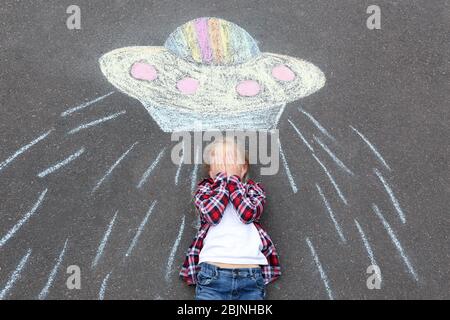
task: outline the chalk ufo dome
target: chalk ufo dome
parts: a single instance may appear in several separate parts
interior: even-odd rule
[[[100,68],[108,80],[122,92],[139,100],[164,132],[179,131],[216,130],[274,129],[287,103],[309,95],[323,87],[325,83],[325,77],[321,70],[311,63],[289,56],[271,53],[260,52],[257,43],[246,31],[235,24],[218,18],[205,17],[192,20],[177,28],[168,38],[163,46],[149,46],[127,47],[114,50],[100,57]]]

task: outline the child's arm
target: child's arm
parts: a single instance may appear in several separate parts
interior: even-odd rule
[[[221,220],[225,209],[229,201],[229,192],[227,188],[227,177],[225,173],[219,172],[213,181],[211,178],[205,179],[199,183],[194,198],[194,204],[208,223],[212,225],[217,225]]]
[[[263,187],[259,184],[250,179],[248,181],[246,185],[242,183],[238,175],[233,175],[228,178],[228,188],[230,196],[230,199],[238,212],[241,220],[243,223],[248,224],[259,220],[262,213],[266,197]]]

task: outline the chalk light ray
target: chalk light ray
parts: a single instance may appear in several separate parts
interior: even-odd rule
[[[330,219],[331,219],[340,238],[343,243],[346,243],[346,239],[343,233],[342,229],[340,225],[337,221],[329,203],[319,184],[316,184],[316,187],[321,197],[329,215]]]
[[[292,174],[288,164],[288,162],[285,155],[281,145],[281,143],[282,142],[278,141],[281,158],[285,169],[286,174],[292,190],[294,194],[298,192],[298,189]]]
[[[345,203],[344,204],[348,205],[348,202],[346,198],[340,189],[339,185],[338,185],[333,177],[326,167],[315,154],[312,154],[315,159],[319,164],[322,168],[332,184],[341,200]]]
[[[94,99],[90,101],[79,105],[73,108],[67,110],[61,113],[61,117],[65,117],[71,114],[86,108],[106,98],[114,93],[114,91],[107,94]]]
[[[116,211],[108,226],[108,227],[98,247],[96,256],[95,257],[93,261],[92,260],[91,268],[95,268],[97,265],[101,257],[102,256],[107,243],[110,235],[114,226],[118,213],[118,211]]]
[[[157,200],[154,200],[148,210],[145,216],[141,222],[134,237],[133,238],[127,251],[124,258],[128,257],[130,256],[132,251],[136,245],[139,239],[139,238],[143,231],[153,211],[156,204],[157,204]]]
[[[404,262],[407,269],[414,279],[414,280],[418,281],[418,275],[415,270],[404,250],[400,242],[392,229],[390,225],[382,214],[380,210],[377,205],[373,204],[372,207],[373,211],[378,217],[382,223],[388,234],[391,239],[392,242],[395,246],[401,257]]]
[[[78,158],[79,157],[85,152],[85,148],[83,147],[76,152],[60,162],[53,165],[46,169],[42,171],[37,175],[39,178],[43,178],[48,175],[55,172],[56,171],[67,165]]]
[[[306,238],[306,241],[317,268],[319,271],[322,280],[326,290],[328,296],[330,300],[334,300],[334,296],[330,286],[328,278],[323,268],[318,256],[312,243],[309,238]]]
[[[31,249],[28,249],[27,253],[24,255],[14,271],[12,273],[5,286],[0,292],[0,300],[4,300],[5,298],[13,287],[16,282],[20,279],[22,272],[28,261],[32,251]]]
[[[381,173],[378,169],[374,168],[373,170],[374,172],[381,182],[387,193],[400,219],[403,224],[406,223],[406,218],[404,213],[401,207],[399,202],[396,197],[391,187],[386,181],[382,174]]]
[[[45,285],[39,294],[38,297],[39,300],[42,300],[46,298],[49,292],[49,290],[53,283],[56,275],[59,269],[66,251],[68,240],[67,238],[56,262],[48,277],[48,279]]]
[[[116,161],[107,171],[97,183],[93,188],[91,192],[91,195],[97,191],[98,189],[103,183],[111,174],[114,170],[121,162],[131,151],[135,146],[139,142],[135,142],[135,143],[131,145],[131,147],[122,154]]]
[[[38,199],[30,210],[11,228],[0,240],[0,248],[5,245],[28,220],[35,214],[42,203],[47,193],[48,189],[45,189],[40,195]]]
[[[350,128],[359,135],[362,140],[368,145],[371,150],[375,155],[380,162],[390,171],[392,170],[384,158],[374,145],[369,141],[367,137],[366,137],[359,131],[354,127],[350,125]]]
[[[137,185],[137,188],[140,189],[146,182],[164,155],[166,151],[167,147],[164,147],[159,153],[156,158],[151,164],[146,171],[145,171]]]
[[[68,132],[68,135],[71,135],[83,130],[96,126],[103,123],[117,118],[122,115],[126,114],[126,109],[122,111],[118,112],[102,118],[86,123],[83,124],[73,129]]]
[[[13,161],[19,156],[25,152],[33,146],[39,142],[45,139],[54,129],[52,129],[41,135],[29,143],[23,146],[19,149],[13,154],[5,160],[4,161],[0,163],[0,171],[1,171],[5,168]]]
[[[298,110],[306,116],[322,133],[333,141],[337,140],[335,138],[335,137],[330,134],[327,129],[324,128],[315,117],[312,116],[312,115],[301,108],[298,108]]]
[[[175,256],[183,234],[185,226],[185,217],[183,214],[182,220],[177,237],[171,250],[170,255],[167,262],[166,268],[165,279],[168,283],[170,279],[170,275],[174,261]]]

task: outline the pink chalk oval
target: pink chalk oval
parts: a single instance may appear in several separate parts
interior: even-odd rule
[[[288,67],[284,65],[278,65],[272,69],[272,76],[277,79],[283,81],[293,81],[295,78],[296,77],[294,72]]]
[[[237,85],[236,90],[240,96],[255,96],[260,92],[261,88],[258,82],[253,80],[244,80]]]
[[[130,72],[132,77],[138,80],[142,80],[151,81],[156,79],[157,77],[157,72],[156,68],[152,65],[142,62],[137,62],[133,64],[133,65]]]
[[[199,81],[196,79],[188,77],[187,77],[178,81],[176,87],[177,85],[177,89],[183,94],[194,94],[197,90],[199,86]]]

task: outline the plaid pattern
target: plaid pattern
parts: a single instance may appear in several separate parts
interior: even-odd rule
[[[190,285],[196,284],[197,280],[197,274],[200,270],[198,263],[201,249],[210,226],[219,224],[224,211],[230,200],[237,211],[242,222],[248,224],[253,223],[258,231],[262,242],[263,247],[261,251],[267,259],[268,265],[261,266],[263,276],[266,284],[276,280],[281,274],[278,256],[274,245],[271,239],[267,233],[262,227],[259,222],[263,209],[266,197],[263,187],[259,184],[250,179],[245,184],[241,182],[240,176],[235,175],[228,177],[223,173],[218,173],[214,179],[207,178],[198,183],[196,192],[194,196],[194,203],[200,214],[200,219],[201,225],[193,241],[188,250],[180,272],[180,277]]]

